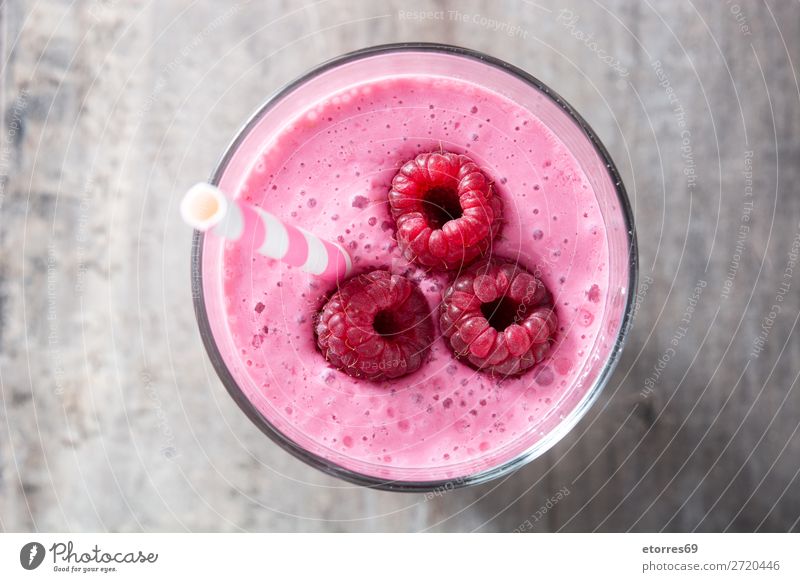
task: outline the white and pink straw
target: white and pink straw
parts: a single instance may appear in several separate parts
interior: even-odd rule
[[[313,275],[332,280],[341,280],[348,276],[352,269],[352,259],[341,245],[324,240],[301,228],[285,223],[274,215],[259,208],[228,197],[218,188],[208,183],[198,183],[185,194],[180,207],[182,217],[185,222],[199,231],[208,232],[231,241],[247,240],[252,242],[255,249],[261,255],[287,263]]]

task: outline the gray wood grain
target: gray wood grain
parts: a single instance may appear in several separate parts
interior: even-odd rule
[[[0,187],[0,530],[198,531],[561,530],[783,531],[800,529],[800,390],[797,385],[800,339],[796,332],[800,281],[785,274],[793,241],[800,231],[800,92],[796,75],[800,54],[800,7],[791,2],[656,2],[446,1],[190,2],[16,0],[0,4],[3,55]],[[192,312],[188,282],[189,235],[178,219],[175,204],[186,187],[207,174],[241,123],[272,90],[331,56],[368,45],[408,40],[441,41],[486,51],[532,72],[566,97],[591,123],[617,161],[636,209],[642,266],[641,307],[621,363],[603,396],[577,428],[547,455],[502,481],[434,497],[376,492],[347,485],[312,470],[268,442],[227,396],[205,357]],[[470,20],[476,15],[518,27],[512,36]],[[681,326],[686,331],[664,369],[655,368]],[[414,10],[444,10],[443,19],[415,20],[408,17]],[[706,283],[689,320],[683,323],[695,285]],[[766,317],[769,331],[760,354],[751,353]],[[745,160],[752,153],[752,197],[746,194]],[[543,514],[547,499],[566,487],[569,494]],[[450,18],[449,9],[468,15],[469,23]],[[688,134],[692,164],[680,150]],[[657,374],[651,394],[644,387]]]

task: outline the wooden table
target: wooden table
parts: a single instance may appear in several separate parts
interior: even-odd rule
[[[758,1],[632,2],[396,1],[240,2],[15,0],[0,7],[3,36],[0,277],[0,530],[240,530],[647,531],[800,530],[800,391],[798,384],[800,280],[789,262],[800,241],[800,88],[800,10],[796,2]],[[440,41],[486,51],[532,72],[566,97],[591,123],[617,161],[635,207],[641,256],[640,308],[624,357],[602,397],[576,429],[550,452],[510,477],[490,484],[435,496],[393,494],[356,488],[312,470],[268,442],[229,399],[205,357],[192,311],[188,282],[189,232],[178,221],[177,202],[188,185],[207,176],[239,125],[272,91],[322,60],[363,46],[407,40]]]

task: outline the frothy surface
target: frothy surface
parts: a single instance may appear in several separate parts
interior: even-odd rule
[[[247,240],[237,245],[226,243],[224,255],[224,291],[229,341],[218,341],[221,352],[246,395],[275,427],[306,449],[350,469],[380,477],[413,480],[454,478],[502,464],[530,447],[559,423],[556,405],[566,399],[576,404],[586,391],[581,378],[599,334],[606,300],[608,251],[602,216],[588,181],[570,152],[532,113],[496,93],[462,81],[442,77],[405,76],[366,83],[330,97],[293,119],[258,152],[236,152],[256,160],[238,196],[331,240],[337,240],[350,251],[357,271],[384,267],[418,281],[429,302],[433,316],[452,275],[427,274],[404,261],[393,240],[393,224],[386,201],[391,181],[399,166],[419,153],[443,149],[471,156],[492,180],[505,205],[505,224],[491,251],[496,255],[519,260],[529,270],[538,272],[553,294],[561,328],[548,358],[528,374],[498,382],[455,360],[438,330],[428,361],[418,372],[397,380],[378,383],[356,380],[330,367],[314,345],[313,318],[334,288],[284,264],[256,255]]]

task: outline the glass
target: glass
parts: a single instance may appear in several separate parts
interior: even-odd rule
[[[605,299],[603,330],[586,362],[580,385],[567,390],[537,430],[539,434],[533,444],[511,451],[509,458],[499,458],[490,466],[463,467],[459,470],[437,471],[430,468],[402,471],[388,479],[371,470],[354,470],[312,451],[276,428],[256,407],[233,376],[232,363],[224,360],[218,342],[228,341],[221,284],[224,241],[195,231],[192,250],[192,289],[196,315],[204,344],[221,381],[242,410],[264,433],[290,453],[322,471],[354,483],[382,489],[400,491],[421,491],[477,484],[507,474],[549,450],[582,418],[608,381],[617,362],[631,322],[637,277],[637,248],[631,208],[616,167],[593,131],[574,109],[547,86],[520,69],[477,51],[439,44],[418,43],[377,46],[344,55],[314,69],[269,98],[241,130],[225,152],[210,181],[228,192],[236,192],[253,161],[251,156],[236,153],[255,151],[289,119],[320,99],[354,84],[380,76],[423,74],[456,78],[489,88],[531,111],[564,143],[581,166],[593,189],[603,218],[607,240],[609,289]]]

